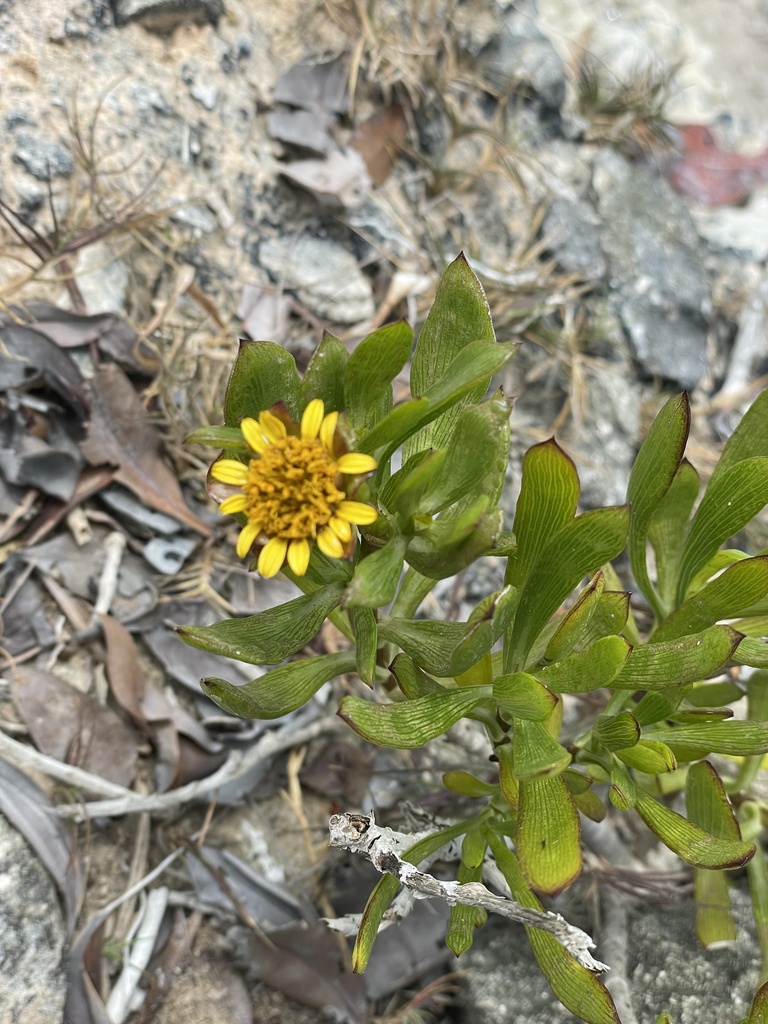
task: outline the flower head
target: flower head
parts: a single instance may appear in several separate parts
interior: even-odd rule
[[[297,576],[306,574],[313,542],[328,557],[341,558],[353,542],[353,526],[372,524],[378,516],[376,510],[368,504],[348,499],[344,479],[372,472],[377,464],[370,456],[359,453],[336,454],[338,412],[326,413],[321,399],[314,399],[306,407],[299,424],[265,409],[257,418],[244,418],[239,428],[252,455],[247,463],[231,459],[220,459],[210,468],[213,479],[239,489],[220,504],[220,512],[227,514],[244,514],[248,522],[240,532],[236,548],[238,556],[245,557],[258,538],[266,538],[257,561],[258,572],[265,577],[275,576],[286,562]]]

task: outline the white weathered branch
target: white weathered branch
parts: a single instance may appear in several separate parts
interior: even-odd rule
[[[377,826],[373,817],[356,814],[338,814],[330,818],[330,845],[365,855],[379,872],[393,874],[417,899],[431,897],[441,899],[451,905],[459,904],[479,907],[529,926],[550,932],[576,960],[589,970],[600,972],[609,969],[606,965],[594,959],[589,951],[596,945],[588,934],[564,920],[559,914],[523,907],[510,897],[496,895],[480,882],[463,883],[440,880],[401,858],[402,853],[416,842],[422,836],[399,833],[391,829]],[[350,919],[343,919],[342,929],[348,933],[354,922]]]

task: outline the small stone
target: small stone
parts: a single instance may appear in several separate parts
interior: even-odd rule
[[[31,175],[41,181],[48,181],[55,177],[70,175],[74,168],[74,163],[70,152],[62,145],[58,143],[42,140],[28,133],[22,133],[17,136],[13,160],[20,165]]]
[[[267,117],[267,128],[270,135],[279,141],[311,150],[324,155],[328,150],[332,142],[329,131],[334,121],[332,116],[322,111],[312,112],[304,110],[281,110],[270,112]]]
[[[124,314],[126,295],[129,283],[129,273],[126,263],[120,258],[116,258],[108,243],[97,242],[79,251],[74,269],[74,276],[89,315],[104,314]]]
[[[303,235],[297,239],[289,238],[267,239],[260,244],[258,255],[259,261],[275,280],[282,280],[287,288],[295,289],[300,300],[317,315],[338,324],[354,324],[373,316],[374,308],[371,282],[361,271],[355,257],[334,240]]]
[[[590,204],[583,200],[556,199],[552,203],[544,220],[543,231],[560,265],[565,271],[578,274],[587,281],[600,281],[607,272],[606,260],[601,245],[596,212]]]
[[[753,195],[745,207],[724,206],[713,209],[695,208],[692,213],[700,234],[713,248],[720,250],[731,250],[744,255],[755,261],[762,262],[768,259],[768,191],[762,190]]]
[[[163,34],[170,33],[181,25],[190,23],[200,25],[207,23],[216,24],[224,12],[223,0],[114,0],[115,23],[120,26],[137,19],[148,30]]]
[[[537,25],[537,10],[533,0],[519,0],[512,6],[507,8],[501,16],[499,32],[483,49],[478,58],[483,75],[488,82],[503,93],[520,86],[527,86],[538,95],[547,107],[559,110],[565,97],[566,80],[563,62],[549,40]]]
[[[189,86],[190,95],[206,109],[211,111],[215,108],[218,97],[219,90],[217,85],[211,84],[200,84],[196,83]]]

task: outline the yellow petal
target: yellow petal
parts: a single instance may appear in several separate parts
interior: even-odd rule
[[[330,528],[324,528],[318,535],[317,540],[317,544],[322,553],[331,558],[341,558],[344,553],[344,548],[340,540]]]
[[[244,418],[240,424],[241,431],[249,447],[255,452],[262,454],[266,449],[267,445],[261,429],[257,421],[252,418]]]
[[[351,523],[358,525],[368,525],[374,522],[378,517],[377,511],[371,506],[365,503],[347,500],[340,502],[336,509],[337,515]]]
[[[261,525],[257,523],[250,523],[241,530],[239,535],[236,547],[236,552],[239,558],[245,558],[254,542],[261,530]]]
[[[270,578],[276,575],[280,570],[284,563],[288,545],[288,541],[278,537],[269,540],[262,550],[259,556],[257,566],[258,570],[262,577],[266,578]]]
[[[325,415],[320,430],[320,438],[322,443],[328,452],[333,454],[333,442],[339,416],[338,410]]]
[[[324,402],[320,399],[312,399],[305,409],[301,419],[301,437],[306,440],[314,440],[317,438],[324,419]]]
[[[210,474],[212,478],[222,483],[243,486],[248,482],[248,466],[236,460],[228,459],[222,459],[214,463],[210,470]]]
[[[310,556],[310,543],[305,539],[291,541],[288,548],[287,560],[290,568],[297,576],[304,576],[307,570]]]
[[[337,465],[340,472],[347,475],[360,475],[368,473],[376,469],[377,465],[376,461],[371,456],[360,453],[348,453],[341,456],[337,461]]]
[[[244,511],[247,501],[246,496],[243,494],[230,496],[219,504],[219,511],[223,514],[234,514]]]
[[[332,516],[328,525],[337,537],[345,544],[349,542],[352,538],[352,532],[350,522],[337,516]]]
[[[275,443],[287,436],[287,430],[285,424],[278,417],[264,409],[259,415],[259,422],[261,430],[270,443]]]

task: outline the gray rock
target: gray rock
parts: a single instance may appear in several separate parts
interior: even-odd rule
[[[768,193],[762,190],[755,193],[745,207],[723,206],[712,208],[698,208],[692,212],[700,234],[716,250],[731,250],[756,261],[762,262],[768,259]]]
[[[186,23],[203,24],[207,22],[215,24],[224,13],[223,0],[115,0],[114,5],[115,23],[119,26],[138,19],[144,27],[152,31],[163,33],[171,32],[180,25]]]
[[[568,200],[560,198],[553,200],[544,221],[543,232],[563,269],[571,273],[577,273],[587,281],[600,281],[607,273],[607,265],[600,241],[599,220],[593,207],[584,200]]]
[[[638,358],[650,373],[659,374],[686,387],[695,387],[706,369],[707,316],[711,304],[710,287],[703,259],[701,242],[684,200],[673,192],[663,179],[650,176],[646,170],[633,166],[618,153],[606,149],[597,157],[593,181],[601,219],[600,240],[608,260],[610,280],[618,311]]]
[[[322,154],[326,153],[330,148],[332,141],[329,131],[334,123],[333,116],[324,111],[290,110],[271,111],[267,116],[267,129],[272,138]]]
[[[353,324],[373,316],[374,308],[371,282],[361,271],[354,256],[332,239],[305,235],[296,239],[284,237],[264,240],[259,247],[258,260],[275,280],[284,281],[285,286],[296,291],[300,300],[318,315],[336,323]]]
[[[646,905],[635,908],[630,915],[628,976],[636,1018],[643,1024],[652,1024],[663,1010],[668,1010],[675,1024],[734,1024],[745,1016],[758,983],[760,960],[748,896],[736,889],[732,900],[739,924],[739,939],[733,948],[706,951],[696,943],[693,905]],[[458,966],[466,971],[467,985],[461,999],[460,1024],[577,1024],[579,1019],[566,1010],[552,993],[537,966],[521,928],[515,925],[494,925],[479,932],[473,948],[462,956]],[[610,950],[598,947],[597,955],[610,963]]]
[[[636,450],[642,389],[636,381],[628,364],[608,365],[602,366],[598,374],[589,377],[587,384],[585,419],[563,436],[566,447],[576,463],[581,483],[580,505],[584,508],[594,508],[623,503]]]
[[[123,314],[129,282],[129,273],[127,265],[123,259],[117,256],[108,243],[100,241],[80,250],[76,258],[74,274],[88,314]]]
[[[67,941],[55,886],[48,873],[21,835],[13,829],[4,816],[0,814],[0,1003],[2,1019],[17,1024],[47,1024],[61,1020],[66,992],[65,958]]]
[[[16,138],[16,146],[12,159],[38,180],[47,181],[59,176],[68,176],[74,170],[74,163],[69,150],[59,143],[40,139],[28,133],[20,133]]]
[[[512,5],[507,5],[501,17],[501,27],[496,37],[491,40],[481,53],[479,59],[483,75],[488,82],[503,93],[519,86],[527,86],[543,100],[547,107],[559,109],[565,97],[566,79],[563,62],[550,42],[537,25],[537,12],[534,0],[518,0]]]

